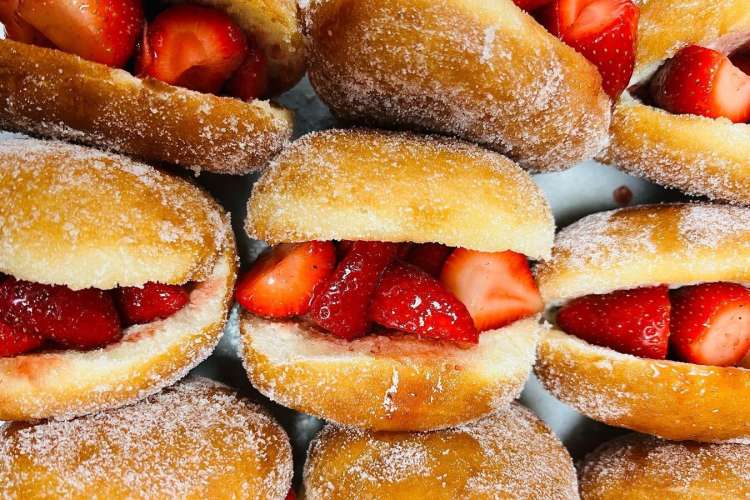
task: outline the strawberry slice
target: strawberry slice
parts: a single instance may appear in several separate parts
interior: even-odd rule
[[[254,41],[248,40],[248,51],[244,61],[227,83],[225,91],[228,95],[236,97],[246,101],[250,101],[258,98],[266,94],[267,90],[268,76],[268,66],[266,56]]]
[[[650,89],[655,103],[664,110],[677,114],[692,114],[713,118],[724,117],[736,123],[750,121],[750,76],[741,71],[721,52],[698,46],[689,46],[680,50],[675,56],[662,66],[652,81]]]
[[[25,334],[48,338],[65,346],[85,349],[104,346],[118,340],[121,336],[120,320],[110,293],[96,289],[72,290],[64,286],[56,286],[20,281],[10,277],[0,283],[0,321]]]
[[[538,13],[537,18],[553,34],[575,49],[596,66],[602,77],[602,87],[612,99],[616,99],[627,86],[632,75],[635,62],[636,38],[639,13],[639,8],[630,0],[556,0]]]
[[[740,362],[750,349],[750,290],[738,284],[730,283],[710,283],[683,287],[671,293],[672,304],[671,323],[672,334],[670,341],[674,353],[683,361],[705,365],[726,366],[733,366]]]
[[[310,306],[310,318],[317,324],[338,337],[350,340],[365,335],[369,329],[368,310],[371,298],[385,269],[396,257],[400,246],[395,243],[356,241],[328,279],[315,293]]]
[[[41,336],[22,331],[0,322],[0,358],[5,357],[12,357],[35,349],[41,346],[43,342],[43,338]]]
[[[426,338],[471,343],[477,343],[479,334],[466,307],[452,294],[441,285],[439,281],[420,269],[411,265],[395,262],[386,270],[373,296],[369,311],[369,318],[380,325]]]
[[[78,55],[85,59],[115,67],[123,67],[133,54],[137,38],[141,30],[144,16],[140,0],[17,0],[17,14],[20,19],[40,33],[60,50]],[[13,33],[9,35],[14,38]]]
[[[163,11],[150,23],[145,40],[141,45],[139,59],[136,64],[137,75],[152,77],[167,83],[202,92],[218,93],[233,73],[240,67],[247,55],[247,42],[243,31],[229,16],[215,9],[191,5],[178,5]]]
[[[444,263],[454,249],[450,247],[437,243],[425,243],[414,245],[409,251],[404,260],[418,267],[434,277],[439,277]]]
[[[0,0],[0,22],[4,26],[7,38],[17,41],[51,48],[52,44],[41,33],[32,26],[19,17],[18,12],[18,8],[19,0]]]
[[[240,278],[235,294],[237,302],[250,312],[260,316],[281,319],[308,313],[311,298],[315,289],[330,275],[336,264],[336,249],[332,242],[311,241],[303,243],[277,245],[261,255],[248,272]]]
[[[513,0],[516,5],[523,10],[530,12],[546,5],[554,0]]]
[[[445,288],[452,293],[466,306],[472,317],[476,328],[480,331],[498,328],[541,311],[543,304],[535,281],[530,270],[528,262],[524,255],[510,251],[490,253],[474,251],[460,248],[453,251],[444,264],[440,279]]]
[[[142,324],[169,317],[184,307],[189,301],[189,292],[185,286],[177,285],[172,285],[150,282],[141,287],[123,287],[116,290],[116,298],[121,311],[128,324]]]
[[[602,295],[590,295],[574,299],[557,312],[557,325],[565,331],[593,344],[611,348],[620,352],[646,358],[666,359],[670,329],[670,304],[667,286],[652,287],[617,291]]]

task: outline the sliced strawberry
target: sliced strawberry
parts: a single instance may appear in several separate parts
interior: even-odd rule
[[[750,77],[732,64],[728,57],[718,51],[698,46],[689,46],[680,50],[675,56],[662,66],[651,83],[651,94],[656,104],[665,110],[677,114],[692,114],[713,118],[724,117],[736,123],[750,121]]]
[[[275,318],[286,318],[307,313],[312,295],[317,286],[321,285],[332,272],[336,264],[336,249],[332,242],[311,241],[313,242],[277,245],[261,255],[248,272],[240,278],[235,294],[237,302],[250,312],[260,316]]]
[[[666,359],[670,329],[670,304],[667,286],[655,287],[616,291],[608,294],[584,296],[573,300],[559,310],[557,316],[557,325],[567,332],[593,344],[611,348],[620,352],[646,358]]]
[[[674,353],[683,361],[705,365],[726,366],[733,366],[740,362],[750,349],[750,290],[738,284],[728,283],[711,283],[685,287],[672,291],[671,336],[670,343]]]
[[[0,321],[25,334],[48,338],[65,346],[80,348],[91,348],[103,346],[116,341],[122,336],[119,317],[110,293],[95,289],[89,289],[74,291],[64,286],[54,286],[22,281],[9,277],[0,284]]]
[[[331,276],[316,292],[310,305],[310,316],[313,321],[336,336],[349,340],[366,335],[369,326],[368,311],[371,298],[384,270],[396,257],[400,246],[395,243],[357,241],[352,245],[350,250],[340,262]]]
[[[369,311],[369,318],[380,325],[426,338],[473,343],[478,343],[478,334],[468,310],[458,299],[441,285],[439,281],[417,267],[397,262],[388,267],[373,296]]]
[[[0,322],[0,358],[5,357],[12,357],[35,349],[41,346],[43,342],[43,338],[38,335],[22,331]]]
[[[21,42],[48,47],[53,45],[41,33],[32,26],[19,17],[18,12],[18,5],[20,0],[0,0],[0,22],[4,26],[7,38]]]
[[[286,497],[286,500],[296,500],[296,495],[293,489],[290,489]]]
[[[116,298],[127,324],[142,324],[169,317],[184,307],[189,301],[189,290],[184,286],[163,284],[150,282],[141,287],[125,287],[117,289]]]
[[[225,88],[225,92],[229,95],[248,101],[258,98],[266,94],[268,81],[268,64],[265,55],[258,45],[253,41],[248,41],[248,51],[244,61],[231,77]]]
[[[192,5],[178,5],[163,11],[148,26],[147,41],[141,44],[141,51],[137,65],[139,76],[149,76],[171,84],[202,92],[213,93],[219,92],[229,78],[242,64],[247,54],[247,42],[243,31],[229,16],[215,9]]]
[[[498,328],[541,311],[543,304],[535,281],[530,270],[528,261],[524,255],[510,251],[490,253],[474,251],[460,248],[453,251],[444,264],[440,279],[445,288],[451,292],[466,306],[472,317],[476,328],[480,331]]]
[[[513,0],[516,5],[523,10],[530,12],[546,5],[554,0]]]
[[[144,16],[140,0],[18,0],[18,16],[26,23],[38,31],[55,46],[64,51],[78,55],[85,59],[115,67],[122,67],[130,59],[143,23]]]
[[[405,259],[408,262],[418,267],[435,277],[439,277],[445,261],[454,249],[438,243],[424,243],[414,245],[409,251]]]

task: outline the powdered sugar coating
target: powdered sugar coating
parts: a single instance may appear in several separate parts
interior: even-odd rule
[[[367,498],[548,498],[553,499],[578,498],[575,474],[571,460],[564,448],[532,413],[515,403],[507,412],[495,414],[472,424],[430,433],[376,433],[332,425],[325,427],[311,444],[304,472],[305,491],[308,499]]]
[[[603,445],[587,457],[581,466],[580,475],[582,497],[586,499],[617,498],[657,498],[673,499],[736,498],[750,498],[750,463],[748,446],[737,444],[701,444],[689,442],[670,442],[651,437],[632,434],[616,439]]]
[[[310,80],[321,97],[340,118],[365,124],[434,131],[454,135],[486,145],[515,159],[524,167],[538,171],[563,169],[598,153],[608,142],[609,102],[601,87],[601,80],[596,69],[579,54],[546,32],[542,26],[508,0],[485,2],[477,0],[403,0],[375,1],[313,0],[303,10],[310,57],[309,66]]]
[[[188,380],[132,406],[69,421],[50,421],[34,425],[16,424],[0,428],[0,482],[3,486],[0,498],[107,497],[149,498],[165,497],[200,498],[205,496],[218,497],[283,499],[291,483],[292,469],[291,449],[285,433],[263,409],[246,401],[227,388],[209,380],[197,378]]]

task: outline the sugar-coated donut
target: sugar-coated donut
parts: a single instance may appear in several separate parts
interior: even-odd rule
[[[483,144],[508,155],[524,167],[537,171],[561,170],[596,155],[607,145],[611,103],[602,89],[599,72],[583,56],[553,36],[510,0],[442,0],[312,0],[303,8],[304,28],[308,40],[310,80],[318,93],[338,117],[365,124],[432,131],[454,135]]]
[[[407,242],[437,242],[484,252],[513,250],[534,258],[548,257],[554,229],[551,213],[541,192],[527,173],[500,155],[452,139],[365,130],[336,130],[310,134],[293,144],[276,158],[258,181],[248,205],[246,227],[251,237],[275,243],[317,240],[361,240]],[[534,359],[540,327],[536,317],[518,321],[500,329],[482,332],[478,345],[463,349],[454,344],[400,335],[375,335],[348,342],[326,334],[301,321],[275,321],[259,318],[245,312],[241,320],[243,358],[251,381],[262,393],[286,406],[343,424],[379,430],[434,430],[476,420],[505,406],[520,393]]]
[[[448,499],[513,498],[578,499],[577,482],[572,460],[565,449],[544,424],[528,410],[514,403],[507,411],[493,415],[472,424],[430,433],[397,433],[371,432],[329,425],[320,432],[311,445],[304,471],[305,497],[310,500],[362,498],[379,499]]]
[[[151,79],[138,78],[124,71],[88,61],[64,52],[0,39],[0,128],[86,144],[129,155],[151,163],[172,163],[194,170],[230,174],[241,174],[260,169],[287,143],[292,134],[293,118],[292,112],[262,100],[247,102],[231,97],[221,97],[173,86]],[[190,3],[198,3],[226,11],[238,24],[254,37],[267,58],[270,95],[277,94],[293,86],[303,76],[305,64],[304,47],[295,0],[196,0]]]
[[[583,295],[608,293],[615,290],[666,284],[674,287],[716,281],[750,283],[750,209],[706,204],[676,204],[634,207],[591,215],[562,230],[557,237],[552,259],[537,268],[540,291],[547,305],[554,306]],[[705,366],[681,362],[640,358],[589,344],[583,340],[554,329],[545,335],[540,343],[535,371],[545,387],[560,399],[590,417],[609,424],[677,440],[717,441],[750,438],[750,412],[742,402],[750,393],[750,371],[744,368]]]
[[[210,498],[243,498],[284,499],[290,487],[292,475],[291,447],[284,431],[266,411],[242,398],[231,389],[207,379],[193,378],[131,406],[67,421],[48,421],[34,424],[14,423],[0,427],[0,480],[4,498]]]
[[[220,338],[232,297],[236,268],[236,254],[228,217],[210,197],[189,183],[118,156],[68,144],[27,139],[0,140],[0,216],[0,272],[38,283],[66,285],[76,289],[91,287],[109,289],[118,285],[141,286],[149,280],[175,284],[195,282],[187,306],[165,319],[126,328],[120,341],[93,351],[58,350],[0,358],[0,420],[24,420],[49,417],[64,418],[116,407],[142,398],[177,380],[208,356]]]
[[[626,171],[691,194],[743,204],[750,204],[750,125],[692,115],[675,115],[645,103],[633,93],[626,91],[617,105],[612,119],[611,142],[606,159]],[[637,86],[648,81],[661,64],[687,45],[699,45],[728,52],[745,44],[750,38],[750,0],[700,0],[688,2],[677,0],[649,0],[641,6],[638,34],[637,64],[630,84]]]
[[[668,500],[701,500],[707,498],[746,498],[750,496],[750,459],[748,455],[750,448],[744,444],[710,444],[690,442],[670,442],[643,435],[631,434],[606,443],[586,458],[579,469],[580,492],[582,500],[632,500],[648,498],[658,498]]]

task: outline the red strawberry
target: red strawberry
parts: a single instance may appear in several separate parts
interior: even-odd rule
[[[141,287],[127,287],[119,288],[116,292],[116,296],[120,309],[128,324],[137,324],[148,323],[160,319],[167,318],[181,309],[189,302],[189,293],[186,287],[178,285],[170,285],[150,282]]]
[[[265,95],[267,91],[268,75],[267,60],[264,54],[254,41],[248,41],[248,51],[244,61],[226,84],[225,91],[228,95],[234,96],[246,101],[250,101]]]
[[[85,59],[115,67],[123,67],[134,52],[136,41],[141,30],[144,16],[140,0],[17,0],[17,15],[26,23],[39,32],[58,48],[64,51],[78,55]]]
[[[12,357],[35,349],[42,345],[43,339],[41,336],[16,329],[4,323],[0,323],[0,358],[5,357]]]
[[[396,257],[400,246],[395,243],[356,241],[338,265],[334,272],[316,292],[310,305],[310,316],[313,321],[336,336],[349,340],[366,335],[369,326],[368,311],[371,298],[384,270]]]
[[[136,67],[139,76],[149,76],[168,83],[207,93],[217,93],[245,59],[247,52],[247,42],[243,31],[229,16],[215,9],[191,5],[179,5],[163,11],[149,24],[145,43],[141,43],[141,50]]]
[[[557,316],[557,325],[565,331],[593,344],[611,348],[620,352],[646,358],[666,359],[670,329],[670,304],[667,286],[655,287],[616,291],[608,294],[584,296],[573,300],[559,310]]]
[[[685,287],[672,291],[671,336],[670,343],[674,353],[683,361],[705,365],[732,366],[740,362],[750,348],[750,290],[738,284],[728,283],[710,283]]]
[[[530,12],[546,5],[554,0],[514,0],[514,3],[520,8],[525,11]]]
[[[437,243],[424,243],[414,245],[410,250],[406,257],[406,261],[418,267],[435,277],[439,277],[444,263],[453,250],[453,248]]]
[[[20,0],[0,0],[0,21],[4,26],[6,33],[6,37],[12,40],[42,46],[52,46],[48,39],[32,26],[19,17],[18,12],[18,5]]]
[[[724,117],[736,123],[750,121],[750,77],[739,69],[723,54],[714,50],[697,46],[689,46],[682,49],[659,70],[651,83],[651,95],[658,106],[669,112],[679,114],[693,114],[713,118]]]
[[[336,264],[336,250],[332,242],[313,241],[304,243],[278,245],[261,255],[248,272],[240,278],[235,294],[237,302],[250,312],[257,315],[274,318],[285,318],[306,314],[314,291],[332,272]]]
[[[64,286],[45,285],[17,280],[11,277],[0,283],[0,321],[27,335],[35,335],[51,339],[65,346],[80,348],[91,348],[103,346],[116,341],[121,337],[120,320],[110,293],[96,289],[72,290]]]
[[[543,304],[535,281],[531,273],[527,259],[524,255],[510,251],[490,253],[473,251],[459,248],[455,250],[445,262],[440,278],[445,288],[451,292],[466,306],[472,317],[476,328],[480,331],[502,327],[519,319],[542,311]]]
[[[296,495],[293,489],[290,489],[287,495],[286,500],[296,500]]]
[[[443,287],[439,281],[420,269],[403,263],[394,263],[386,270],[370,304],[369,316],[371,320],[386,327],[414,334],[420,337],[461,342],[478,343],[478,333],[466,308],[457,298]]]
[[[639,13],[639,8],[630,0],[556,0],[537,15],[540,21],[550,32],[578,51],[597,67],[602,77],[603,90],[613,99],[617,98],[627,86],[632,75],[635,62],[636,38]]]

